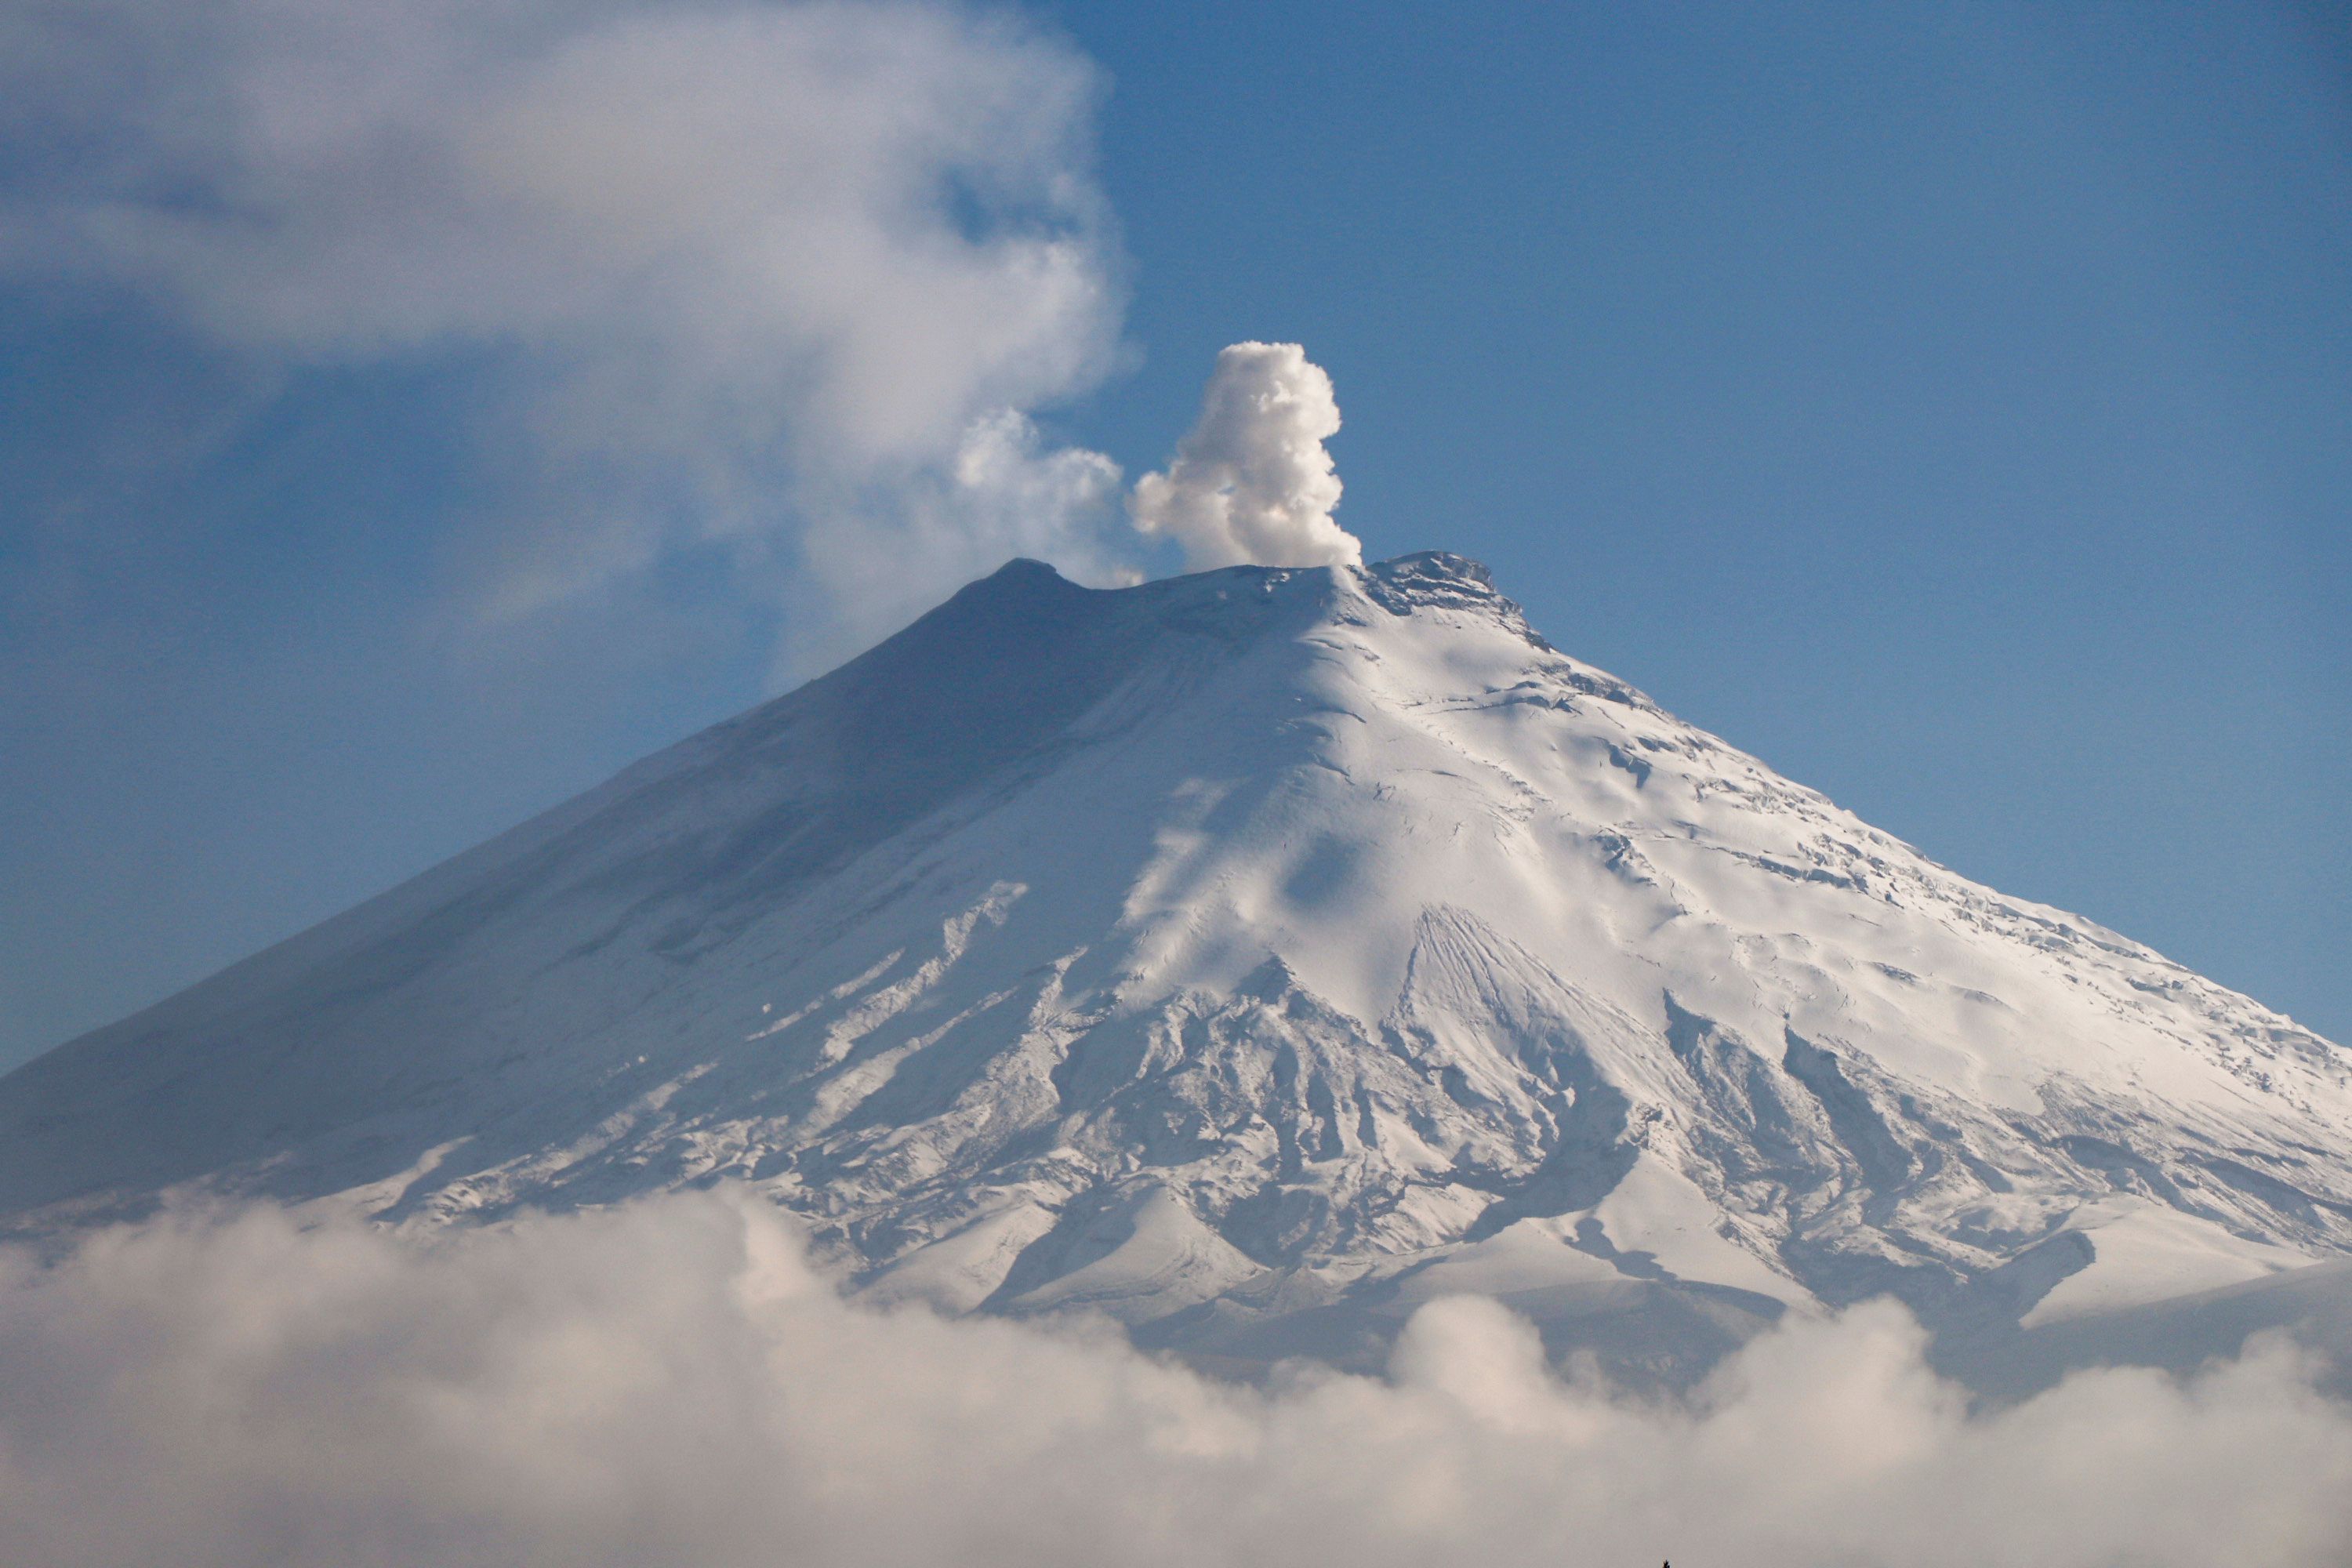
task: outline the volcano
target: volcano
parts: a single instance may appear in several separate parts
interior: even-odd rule
[[[2341,1298],[2352,1238],[2352,1060],[2341,1047],[2093,922],[1973,884],[1546,642],[1472,561],[1424,553],[1362,568],[1234,568],[1101,592],[1016,561],[832,674],[639,763],[594,791],[131,1018],[69,1043],[0,1080],[0,1211],[16,1235],[52,1235],[206,1194],[353,1206],[389,1224],[446,1226],[735,1180],[793,1213],[856,1291],[960,1312],[1106,1314],[1143,1343],[1243,1369],[1297,1354],[1370,1363],[1415,1304],[1451,1291],[1492,1294],[1535,1320],[1556,1352],[1674,1380],[1778,1319],[1891,1293],[1987,1366],[2113,1323],[2177,1310],[2257,1321],[2271,1299]]]

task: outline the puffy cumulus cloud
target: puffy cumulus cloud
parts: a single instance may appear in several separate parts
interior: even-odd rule
[[[1313,1559],[1382,1568],[1471,1560],[1504,1568],[1658,1562],[1799,1564],[2305,1564],[2352,1555],[2352,1415],[2311,1393],[2291,1356],[2262,1352],[2182,1384],[2153,1373],[2084,1373],[2025,1404],[1979,1415],[1923,1367],[1918,1329],[1891,1306],[1794,1326],[1755,1342],[1688,1404],[1643,1404],[1553,1375],[1529,1327],[1487,1300],[1444,1300],[1412,1320],[1384,1381],[1294,1368],[1259,1390],[1222,1384],[1134,1353],[1115,1337],[847,1305],[811,1270],[775,1212],[745,1196],[704,1194],[423,1239],[263,1208],[209,1224],[170,1219],[99,1235],[58,1264],[0,1255],[0,1561],[30,1563],[738,1563],[958,1568],[973,1562],[1156,1568]]]
[[[817,571],[811,607],[885,563],[940,592],[976,551],[922,547],[961,525],[983,539],[1015,497],[1042,487],[1069,501],[1076,458],[1003,440],[1007,420],[1096,384],[1118,349],[1121,258],[1091,163],[1099,72],[1069,45],[1000,12],[919,4],[785,4],[750,0],[29,0],[0,12],[0,137],[41,155],[0,158],[0,267],[16,276],[133,290],[166,320],[226,353],[272,366],[463,363],[499,390],[481,445],[515,518],[473,553],[496,567],[479,602],[496,615],[529,614],[688,549],[718,548],[771,587]],[[1117,519],[1108,490],[1028,528],[1027,548],[1087,563]],[[975,441],[999,456],[977,472],[965,460]],[[920,520],[901,516],[901,495],[923,497]]]
[[[1247,563],[1278,566],[1357,564],[1362,560],[1360,542],[1332,520],[1343,490],[1324,442],[1341,427],[1331,380],[1297,344],[1247,342],[1223,349],[1207,386],[1200,416],[1165,472],[1144,475],[1129,500],[1129,517],[1144,534],[1174,538],[1196,569]]]

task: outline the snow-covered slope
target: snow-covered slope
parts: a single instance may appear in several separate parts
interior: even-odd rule
[[[1969,883],[1542,641],[1470,561],[1423,554],[1365,569],[1234,569],[1101,593],[1017,562],[834,674],[640,764],[597,791],[339,919],[0,1080],[0,1207],[30,1229],[134,1206],[179,1183],[358,1203],[391,1220],[459,1221],[734,1176],[799,1213],[870,1293],[1009,1313],[1093,1309],[1201,1357],[1368,1356],[1413,1303],[1452,1289],[1493,1292],[1538,1318],[1554,1342],[1664,1371],[1700,1361],[1779,1314],[1894,1291],[1958,1342],[2231,1287],[2352,1251],[2352,1057],[2306,1030],[2091,922]]]

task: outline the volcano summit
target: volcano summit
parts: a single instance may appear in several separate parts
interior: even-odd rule
[[[388,1222],[457,1223],[735,1178],[793,1212],[863,1292],[964,1311],[1108,1313],[1142,1342],[1240,1366],[1300,1352],[1363,1363],[1416,1303],[1450,1291],[1493,1294],[1538,1321],[1554,1350],[1593,1349],[1618,1368],[1678,1377],[1777,1317],[1893,1293],[1954,1344],[2018,1343],[2074,1322],[2340,1279],[2352,1242],[2352,1057],[2288,1020],[2089,921],[1971,884],[1542,640],[1473,562],[1427,553],[1366,567],[1234,568],[1102,592],[1017,561],[832,674],[644,762],[592,793],[136,1016],[73,1042],[0,1080],[0,1208],[22,1234],[137,1211],[182,1188],[352,1205]]]

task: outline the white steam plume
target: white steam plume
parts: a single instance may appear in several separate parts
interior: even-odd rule
[[[794,1564],[796,1568],[966,1568],[972,1563],[1172,1568],[1302,1561],[1398,1568],[1457,1562],[1523,1568],[1657,1563],[2072,1568],[2276,1568],[2352,1560],[2352,1414],[2310,1392],[2294,1358],[2274,1348],[2180,1383],[2150,1372],[2086,1373],[2025,1404],[1979,1415],[1923,1367],[1916,1325],[1885,1304],[1770,1333],[1738,1355],[1689,1406],[1639,1403],[1553,1376],[1531,1329],[1489,1301],[1458,1298],[1425,1306],[1404,1331],[1386,1382],[1296,1369],[1262,1392],[1219,1384],[1133,1352],[1117,1337],[848,1306],[809,1270],[782,1218],[757,1200],[723,1194],[665,1197],[611,1211],[421,1239],[267,1208],[209,1226],[170,1219],[102,1234],[58,1266],[0,1251],[0,1561],[62,1568],[103,1564]]]
[[[1195,569],[1243,564],[1303,566],[1360,563],[1360,542],[1331,519],[1343,490],[1324,442],[1341,427],[1330,377],[1296,344],[1246,342],[1222,350],[1208,384],[1200,417],[1165,473],[1148,473],[1136,485],[1129,504],[1131,520],[1142,533],[1177,540]]]
[[[513,617],[607,586],[681,550],[731,554],[749,585],[814,609],[887,563],[901,601],[921,602],[1019,548],[1100,576],[1110,570],[1115,490],[1072,482],[1064,456],[1000,438],[1008,420],[1096,384],[1118,350],[1121,261],[1092,164],[1099,72],[1070,46],[1003,15],[940,4],[785,4],[751,0],[31,0],[0,10],[0,142],[48,153],[0,162],[0,274],[135,291],[166,321],[257,367],[448,363],[501,389],[481,442],[507,520],[477,545],[479,607]],[[849,605],[854,634],[900,609]],[[982,472],[963,462],[973,441],[996,446]],[[1028,498],[1015,525],[1003,494]]]

